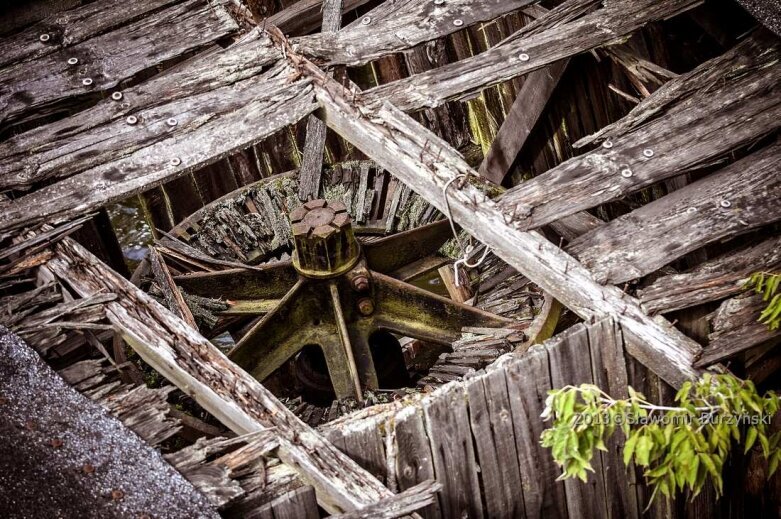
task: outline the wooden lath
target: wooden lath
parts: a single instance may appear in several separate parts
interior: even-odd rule
[[[627,128],[619,122],[601,148],[573,158],[546,172],[509,190],[499,202],[503,209],[519,215],[518,225],[525,230],[534,229],[568,215],[611,201],[649,186],[654,183],[712,163],[734,149],[757,139],[777,129],[781,120],[781,66],[777,65],[781,51],[781,43],[756,33],[725,55],[705,63],[693,71],[671,81],[634,109],[626,118],[633,125]]]
[[[326,76],[323,72],[294,51],[278,30],[269,29],[276,44],[287,46],[285,56],[301,74],[312,78],[316,94],[324,110],[327,124],[443,212],[447,213],[467,231],[488,245],[504,260],[586,320],[607,316],[616,316],[634,336],[632,353],[673,386],[697,374],[691,365],[699,346],[662,319],[652,319],[641,310],[637,301],[615,287],[599,285],[582,265],[538,234],[518,230],[512,212],[503,212],[498,204],[464,179],[476,179],[477,175],[449,145],[390,104],[370,104]],[[457,177],[463,177],[463,186],[456,184],[448,191],[449,211],[446,206],[444,190]]]
[[[119,297],[105,306],[106,316],[144,361],[191,397],[200,405],[238,435],[272,428],[277,433],[279,442],[278,454],[281,460],[296,470],[304,481],[315,487],[319,504],[332,513],[356,509],[393,495],[386,487],[303,423],[261,384],[226,358],[216,347],[148,295],[119,276],[75,242],[68,239],[55,246],[56,255],[46,266],[83,298],[98,293],[116,293]]]
[[[405,111],[438,106],[449,100],[465,98],[488,87],[547,66],[559,60],[605,45],[620,42],[632,32],[648,23],[674,16],[699,4],[701,0],[646,0],[627,2],[611,2],[607,6],[581,17],[569,18],[564,13],[572,12],[576,15],[582,15],[584,9],[594,5],[594,0],[570,0],[536,20],[529,36],[523,36],[524,30],[519,31],[521,35],[478,55],[403,79],[367,90],[365,94],[369,101],[389,101],[398,108]]]
[[[68,99],[86,96],[114,88],[123,81],[166,61],[206,46],[238,30],[238,26],[224,7],[225,0],[188,0],[134,22],[122,25],[123,19],[115,21],[119,26],[114,30],[104,34],[98,34],[81,42],[41,56],[31,62],[16,63],[0,70],[0,105],[4,107],[3,122],[41,117],[50,111],[59,109],[61,104]],[[48,41],[26,42],[31,46],[46,46],[58,35],[53,31],[40,34]],[[100,30],[100,20],[92,19],[96,32]],[[125,7],[115,7],[122,12]]]

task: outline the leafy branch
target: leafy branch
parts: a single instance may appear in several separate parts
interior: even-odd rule
[[[763,294],[763,301],[769,302],[757,321],[767,325],[770,330],[777,330],[781,324],[781,292],[777,291],[781,283],[781,273],[757,272],[751,275],[746,285],[747,288],[753,288],[758,293]]]
[[[769,462],[769,476],[775,472],[781,459],[781,431],[770,435],[769,424],[779,408],[779,397],[772,391],[761,397],[752,382],[741,380],[731,375],[705,375],[696,382],[685,382],[675,397],[676,406],[662,406],[653,404],[629,386],[627,399],[614,399],[594,385],[568,386],[548,392],[542,419],[553,421],[552,426],[541,433],[541,445],[551,449],[554,460],[563,470],[559,480],[577,477],[587,482],[587,471],[594,471],[591,461],[597,450],[607,451],[606,442],[619,427],[624,435],[623,463],[628,466],[633,462],[642,469],[647,483],[653,487],[652,502],[659,491],[668,499],[676,492],[688,488],[696,497],[710,478],[720,496],[723,490],[722,471],[733,441],[744,445],[747,453],[758,441],[763,455]]]

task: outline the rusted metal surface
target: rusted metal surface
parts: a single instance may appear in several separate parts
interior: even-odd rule
[[[354,236],[349,215],[342,203],[315,199],[290,213],[295,250],[292,262],[277,263],[261,270],[236,272],[241,282],[228,281],[234,273],[227,271],[196,275],[211,297],[225,295],[220,285],[239,287],[240,295],[247,295],[246,288],[259,289],[269,282],[269,291],[262,292],[262,297],[279,297],[278,284],[266,276],[268,271],[290,281],[292,272],[298,271],[298,280],[275,307],[244,335],[230,354],[230,358],[262,381],[307,346],[316,345],[322,349],[336,397],[362,399],[362,389],[378,389],[383,377],[377,377],[382,368],[376,366],[370,339],[376,332],[384,330],[438,344],[449,344],[459,337],[463,326],[506,327],[517,325],[514,321],[433,294],[384,274],[429,255],[432,251],[427,239],[435,235],[441,240],[446,224],[437,223],[401,234],[404,244],[392,237],[363,245],[364,253]],[[399,247],[401,262],[395,260],[395,247]],[[184,276],[181,280],[192,280],[195,276]],[[245,308],[253,307],[252,303],[243,302]],[[227,297],[238,295],[236,291],[230,291]]]

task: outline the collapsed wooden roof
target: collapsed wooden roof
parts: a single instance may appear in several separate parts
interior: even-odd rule
[[[127,8],[101,0],[54,15],[5,38],[0,62],[0,100],[7,137],[0,145],[0,188],[10,195],[0,206],[0,236],[15,243],[0,254],[14,260],[3,270],[16,274],[39,265],[47,280],[60,280],[85,300],[107,293],[118,297],[100,303],[110,324],[122,333],[143,359],[237,434],[274,429],[280,459],[316,489],[318,502],[329,511],[349,510],[394,497],[387,487],[295,417],[268,390],[230,362],[196,331],[68,238],[74,221],[106,205],[186,175],[257,143],[288,126],[309,117],[299,184],[303,200],[319,192],[326,125],[446,214],[505,261],[588,323],[607,317],[621,324],[627,351],[673,387],[742,349],[764,344],[779,334],[755,326],[749,342],[737,343],[729,333],[748,334],[751,311],[724,320],[705,350],[659,314],[727,298],[729,305],[754,309],[758,301],[742,296],[739,282],[754,270],[769,269],[779,264],[777,200],[781,191],[777,134],[781,113],[779,39],[759,27],[727,51],[670,80],[640,101],[626,116],[576,144],[588,150],[492,198],[548,101],[570,57],[602,47],[629,67],[665,73],[627,53],[620,44],[645,24],[674,17],[701,4],[694,0],[593,1],[570,0],[547,12],[526,0],[473,2],[465,0],[384,2],[339,30],[339,12],[361,6],[361,1],[323,2],[323,33],[299,36],[320,25],[320,2],[305,0],[256,24],[242,4],[226,0],[144,1]],[[524,8],[537,19],[484,52],[362,91],[327,74],[327,68],[365,64]],[[448,142],[409,115],[471,97],[488,88],[520,76],[527,77],[481,166],[474,170]],[[660,275],[634,298],[619,286],[646,276],[698,249],[760,228],[770,230],[766,241],[746,244],[684,272]],[[671,192],[606,223],[587,211],[666,181]],[[569,244],[552,244],[538,231],[550,224]],[[703,172],[696,181],[682,180],[691,171]]]

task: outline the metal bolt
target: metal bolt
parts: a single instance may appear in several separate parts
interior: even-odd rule
[[[692,214],[696,212],[697,212],[697,208],[692,206],[687,208],[687,212],[688,214]]]
[[[642,152],[645,157],[649,158],[653,157],[654,153],[655,152],[651,149],[644,149],[643,152]]]
[[[607,139],[602,143],[602,147],[606,149],[609,149],[613,147],[613,143],[611,139]]]
[[[368,298],[363,298],[358,301],[358,308],[360,313],[365,316],[371,315],[374,311],[374,305],[372,300]]]
[[[135,125],[138,121],[138,118],[135,116],[131,115],[126,118],[126,120],[127,124],[131,125]]]
[[[177,158],[179,157],[175,157],[170,160],[170,165],[175,166],[179,166],[181,163],[181,159]]]
[[[633,176],[633,172],[628,167],[621,169],[621,175],[625,178],[629,178]]]
[[[39,40],[42,42],[47,42],[50,40],[51,36],[48,34],[44,33],[39,36]]]
[[[525,53],[521,53],[519,56],[519,59],[524,62],[529,61],[530,57],[529,55]]]
[[[458,27],[462,26],[464,24],[463,20],[459,19],[455,19],[453,22],[454,25]]]
[[[84,86],[88,86],[92,85],[93,81],[91,78],[85,78],[81,81]]]
[[[368,290],[370,285],[369,284],[369,279],[365,276],[361,275],[356,277],[352,280],[352,284],[354,289],[359,292],[363,292]]]
[[[68,59],[67,62],[69,65],[75,65],[79,62],[78,58],[74,57],[72,57]]]
[[[362,18],[361,23],[364,25],[369,25],[371,22],[371,17],[367,16],[363,17],[365,18]]]
[[[168,118],[166,121],[167,125],[173,127],[177,125],[177,120],[174,118]]]
[[[111,98],[116,101],[118,101],[122,99],[123,95],[121,92],[117,91],[118,92],[114,92],[111,94]]]
[[[724,199],[720,201],[720,206],[724,208],[728,208],[732,205],[730,201],[725,199]]]

